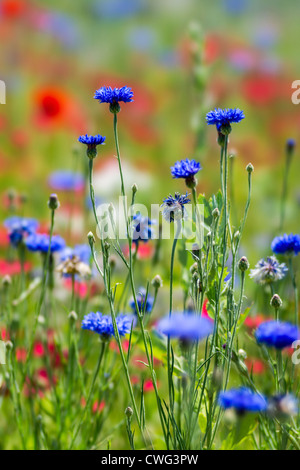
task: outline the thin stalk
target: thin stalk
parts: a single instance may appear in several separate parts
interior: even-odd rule
[[[73,435],[73,436],[69,450],[71,450],[77,437],[79,431],[82,425],[87,411],[90,404],[91,399],[93,395],[95,384],[101,365],[105,349],[106,344],[105,342],[101,342],[101,347],[99,356],[96,368],[94,374],[90,389],[88,395],[84,409],[81,415],[80,420],[77,426]]]

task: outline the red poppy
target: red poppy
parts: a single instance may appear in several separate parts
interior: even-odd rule
[[[277,77],[270,75],[253,75],[246,77],[242,84],[242,93],[247,101],[256,106],[265,106],[274,103],[278,98],[278,94],[280,90],[279,83]]]
[[[2,261],[0,258],[0,275],[3,276],[8,275],[12,276],[18,274],[20,274],[21,270],[21,266],[19,261],[14,261],[10,262],[2,259]],[[27,261],[24,265],[24,271],[26,272],[30,271],[31,267],[31,264]]]
[[[255,374],[259,375],[264,373],[266,369],[266,367],[263,361],[256,359],[252,359],[250,358],[245,360],[245,363],[249,371],[249,372],[253,372]]]
[[[252,330],[257,329],[260,324],[264,322],[269,320],[271,318],[267,318],[260,314],[253,317],[249,316],[245,319],[244,323],[247,328],[252,331]]]
[[[14,19],[23,15],[26,7],[26,4],[24,0],[2,0],[0,8],[1,13],[4,17]]]
[[[44,347],[42,342],[36,342],[34,345],[33,351],[33,355],[36,357],[43,357],[45,353]]]
[[[16,348],[16,359],[18,362],[25,363],[27,355],[27,352],[25,348]]]

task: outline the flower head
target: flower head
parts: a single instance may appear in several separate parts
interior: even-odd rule
[[[142,313],[151,313],[153,306],[154,302],[154,298],[150,295],[146,295],[146,290],[142,288],[140,288],[137,297],[137,302],[139,310]],[[134,313],[137,314],[134,299],[132,298],[129,303]]]
[[[133,243],[138,244],[139,241],[146,242],[150,241],[148,240],[154,237],[153,227],[152,229],[152,225],[156,223],[147,217],[143,217],[140,213],[133,215],[132,224],[132,231],[133,229],[132,238]]]
[[[267,410],[267,403],[264,397],[259,394],[254,392],[250,389],[246,387],[241,387],[239,388],[234,388],[230,390],[220,393],[218,400],[220,406],[225,409],[234,408],[238,413],[251,412],[259,412]]]
[[[178,313],[171,316],[167,316],[160,320],[157,326],[158,331],[168,336],[178,338],[184,341],[193,341],[200,340],[206,337],[212,333],[213,329],[213,325],[211,321],[206,318],[194,314],[182,312],[184,313]]]
[[[97,155],[97,146],[99,145],[103,145],[106,139],[107,138],[99,134],[94,136],[90,136],[87,134],[79,137],[78,140],[81,143],[85,144],[87,147],[87,156],[90,158],[95,158]]]
[[[231,123],[238,123],[245,118],[244,112],[238,108],[230,109],[232,108],[226,109],[217,108],[207,113],[206,120],[208,125],[216,125],[218,131],[225,135],[231,133]]]
[[[111,316],[105,315],[99,312],[92,312],[84,316],[82,323],[82,329],[93,331],[97,333],[103,337],[103,338],[108,339],[112,336],[114,336],[114,331],[113,324]],[[128,315],[120,315],[116,317],[116,322],[118,330],[120,336],[124,336],[130,332],[134,318]]]
[[[66,247],[60,253],[60,259],[61,261],[65,261],[68,259],[70,259],[75,256],[81,261],[86,263],[87,264],[89,263],[91,255],[91,251],[89,245],[85,244],[78,244],[80,245],[75,245],[75,247],[74,248]]]
[[[176,192],[174,198],[171,194],[166,198],[165,198],[161,207],[163,207],[163,216],[166,221],[171,222],[175,220],[180,220],[186,216],[184,205],[190,202],[187,192],[186,195],[180,195],[180,193]]]
[[[12,216],[5,220],[4,225],[8,231],[10,241],[13,246],[18,246],[23,240],[27,236],[35,232],[39,225],[38,221],[34,219],[25,218],[16,216]]]
[[[253,280],[259,284],[264,284],[274,282],[283,279],[288,269],[284,263],[279,263],[275,256],[271,256],[266,259],[262,259],[256,264],[255,268],[250,271],[250,276]]]
[[[95,92],[94,98],[98,100],[101,103],[109,103],[111,112],[115,113],[120,111],[120,107],[119,103],[122,102],[127,103],[133,101],[133,92],[131,88],[126,86],[119,88],[114,88],[103,86]]]
[[[49,186],[53,189],[60,191],[81,191],[84,187],[85,182],[82,173],[75,173],[71,171],[65,170],[60,170],[50,174],[48,181]]]
[[[184,159],[186,160],[177,161],[171,169],[171,173],[174,179],[175,178],[181,178],[188,179],[194,177],[194,175],[198,173],[202,168],[200,163],[194,160]]]
[[[37,233],[31,235],[27,237],[26,242],[26,247],[31,251],[36,252],[47,253],[49,248],[50,238],[49,234],[41,234]],[[53,235],[51,239],[51,243],[50,252],[53,253],[62,250],[65,246],[65,241],[61,236],[57,235]]]
[[[56,269],[56,271],[60,272],[63,275],[67,275],[75,276],[77,275],[81,277],[87,277],[91,275],[91,270],[88,264],[87,264],[83,262],[76,256],[72,256],[71,258],[67,258],[66,260],[61,263],[60,263]]]
[[[293,254],[297,255],[300,251],[300,235],[295,235],[291,233],[290,235],[284,234],[283,236],[279,236],[274,238],[271,244],[271,248],[274,253],[276,254],[289,255]]]
[[[277,349],[282,349],[290,345],[299,338],[299,332],[298,328],[294,325],[287,322],[281,322],[272,320],[260,324],[255,333],[255,336],[258,343],[264,344],[268,346],[272,346]]]

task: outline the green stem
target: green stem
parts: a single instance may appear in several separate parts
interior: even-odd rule
[[[70,450],[71,450],[77,437],[79,431],[82,425],[87,411],[90,404],[91,399],[93,395],[95,384],[101,365],[105,349],[106,343],[102,341],[101,346],[100,353],[96,368],[94,374],[90,389],[88,395],[84,409],[81,415],[81,417],[73,435],[69,451]]]

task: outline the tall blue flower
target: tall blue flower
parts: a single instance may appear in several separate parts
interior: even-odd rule
[[[206,117],[206,121],[208,125],[215,125],[218,131],[225,135],[229,134],[231,131],[231,123],[238,123],[245,118],[244,112],[238,108],[230,109],[232,108],[226,109],[217,108],[207,113]]]
[[[126,86],[119,88],[114,88],[103,86],[95,92],[94,98],[98,100],[101,103],[110,103],[110,110],[112,113],[116,113],[120,111],[120,102],[128,103],[133,101],[133,92],[131,88]]]
[[[276,254],[289,255],[296,254],[297,256],[300,251],[300,235],[297,234],[295,235],[291,233],[290,235],[284,234],[283,236],[279,236],[274,238],[271,244],[271,247],[272,251]]]
[[[189,203],[191,201],[188,197],[188,193],[185,195],[180,195],[180,193],[176,192],[174,198],[171,194],[163,200],[163,204],[161,206],[163,209],[163,216],[165,220],[171,223],[175,220],[180,220],[186,216],[184,205]]]
[[[137,302],[139,310],[142,313],[151,313],[153,306],[154,302],[154,298],[148,293],[147,297],[146,295],[146,291],[144,288],[140,288],[138,293],[137,296]],[[132,298],[129,303],[129,304],[132,309],[134,314],[137,314],[134,299]]]
[[[267,403],[264,397],[259,394],[254,392],[250,389],[246,387],[242,387],[238,388],[234,388],[230,390],[224,392],[220,392],[218,399],[218,403],[223,409],[234,408],[238,413],[242,414],[246,412],[261,412],[267,410]]]
[[[133,216],[132,223],[132,239],[133,243],[137,244],[141,241],[146,243],[147,242],[154,237],[154,232],[152,227],[155,222],[150,219],[151,218],[141,216],[141,212]]]
[[[171,173],[174,179],[175,178],[184,178],[188,187],[194,187],[197,183],[195,177],[195,176],[202,168],[200,163],[194,160],[184,159],[186,160],[177,161],[171,169]]]
[[[34,219],[29,218],[25,218],[17,216],[13,216],[8,218],[4,222],[4,226],[7,228],[10,241],[13,246],[17,246],[29,235],[35,232],[39,225],[38,221]]]
[[[108,339],[114,335],[114,331],[113,324],[111,316],[105,315],[99,312],[92,312],[84,316],[82,323],[82,329],[93,331],[103,337],[103,339]],[[116,322],[118,330],[120,336],[124,336],[129,333],[130,333],[132,325],[135,321],[133,317],[129,315],[120,315],[116,317]]]
[[[250,276],[253,280],[259,284],[265,284],[275,282],[284,278],[288,269],[284,263],[279,263],[275,256],[271,256],[266,259],[262,259],[256,264],[255,268],[250,270]]]
[[[78,140],[81,143],[85,144],[87,147],[87,156],[92,159],[96,157],[97,155],[97,146],[99,145],[103,145],[106,139],[107,138],[99,134],[94,136],[90,136],[87,134],[79,137]]]
[[[160,320],[157,326],[158,331],[159,331],[167,336],[178,338],[183,341],[193,341],[200,340],[206,337],[212,333],[213,329],[213,323],[209,320],[198,315],[193,314],[186,312],[182,313],[176,313],[171,316],[167,316]]]
[[[37,233],[28,236],[25,243],[28,250],[35,252],[47,253],[49,248],[50,238],[49,234],[43,234]],[[61,236],[57,235],[53,235],[51,240],[51,244],[50,251],[52,253],[57,252],[65,248],[65,241]]]
[[[76,173],[71,171],[65,170],[59,170],[51,173],[48,180],[49,186],[57,191],[79,191],[84,188],[85,182],[84,176],[80,173]]]
[[[295,341],[299,338],[299,332],[298,328],[294,325],[287,322],[282,322],[271,320],[260,324],[255,333],[256,338],[258,343],[264,344],[268,346],[272,346],[277,349],[282,349],[291,345]]]

